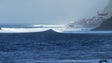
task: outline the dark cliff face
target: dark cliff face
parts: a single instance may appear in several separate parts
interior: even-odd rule
[[[103,21],[101,25],[98,27],[92,30],[108,30],[106,31],[112,30],[112,17],[108,19]]]

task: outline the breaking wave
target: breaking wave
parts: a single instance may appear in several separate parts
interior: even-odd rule
[[[22,33],[35,32],[40,32],[48,30],[48,28],[2,28],[2,30],[0,30],[0,33]]]
[[[56,32],[61,33],[112,33],[112,31],[91,31],[91,28],[68,28],[64,25],[32,25],[31,27],[27,28],[4,28],[6,27],[2,28],[1,27],[0,33],[25,33],[38,32],[43,32],[51,29]]]
[[[79,28],[75,29],[76,28],[67,28],[66,25],[31,25],[25,28],[23,27],[24,28],[20,27],[22,28],[15,27],[17,28],[9,27],[10,28],[6,27],[1,28],[0,33],[23,33],[36,32],[41,32],[46,31],[50,29],[54,30],[56,32],[64,33],[65,32],[69,32],[69,33],[77,31],[84,31],[88,29],[83,29]]]
[[[2,28],[4,29],[0,30],[0,33],[26,33],[39,32],[44,32],[50,30],[54,31],[52,32],[65,33],[112,33],[112,31],[90,31],[87,29],[71,29],[57,28],[52,28],[54,29],[50,28]],[[88,30],[88,31],[87,32],[87,30]]]

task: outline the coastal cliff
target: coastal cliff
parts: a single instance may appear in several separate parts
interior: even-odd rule
[[[112,17],[108,19],[103,21],[102,24],[98,27],[97,27],[94,29],[92,30],[104,30],[108,31],[112,30]]]

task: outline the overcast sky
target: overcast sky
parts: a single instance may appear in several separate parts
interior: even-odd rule
[[[69,23],[71,21],[75,20],[79,20],[81,18],[91,17],[97,14],[95,13],[98,11],[102,12],[103,9],[106,5],[108,1],[109,0],[0,0],[0,21],[1,25],[3,23],[18,23],[35,24],[62,24]]]

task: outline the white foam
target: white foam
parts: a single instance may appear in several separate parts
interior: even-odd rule
[[[2,30],[0,30],[0,33],[24,33],[37,32],[41,32],[46,31],[50,29],[51,29],[57,32],[62,33],[112,33],[112,31],[91,31],[90,32],[91,28],[68,28],[63,25],[32,25],[36,27],[34,28],[2,28]]]
[[[31,25],[32,27],[43,28],[64,28],[66,26],[64,25]]]
[[[52,29],[55,31],[61,33],[83,33],[81,34],[88,33],[95,33],[96,35],[96,33],[100,34],[105,33],[112,33],[112,31],[91,31],[91,28],[81,28],[75,29],[71,29],[67,28],[69,29],[65,28],[60,28],[56,29]]]
[[[0,33],[23,33],[36,32],[41,32],[51,29],[55,30],[56,29],[62,30],[64,27],[65,29],[64,25],[32,25],[30,26],[35,28],[2,28],[0,31]]]
[[[40,32],[48,30],[50,28],[2,28],[2,30],[0,30],[0,33],[22,33],[35,32]]]

